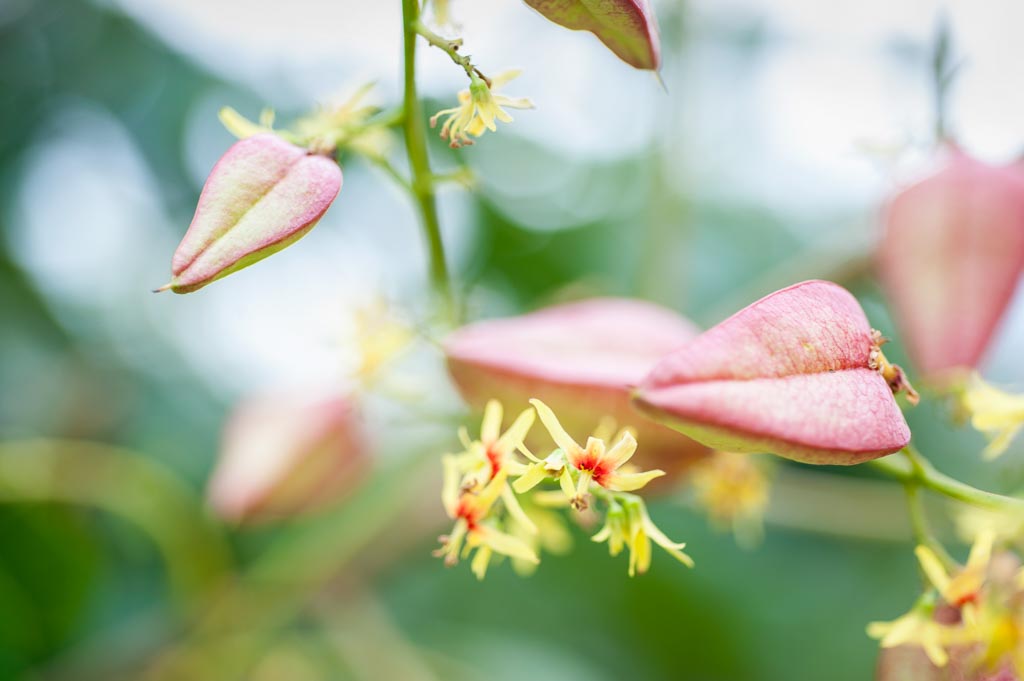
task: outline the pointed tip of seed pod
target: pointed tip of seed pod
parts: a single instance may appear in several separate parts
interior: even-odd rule
[[[669,89],[661,74],[660,69],[653,70],[653,73],[655,78],[662,90],[665,95],[670,94]]]
[[[172,282],[169,282],[161,286],[152,290],[153,293],[160,293],[171,289],[172,285]]]

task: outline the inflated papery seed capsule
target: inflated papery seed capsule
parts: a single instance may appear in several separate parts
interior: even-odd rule
[[[235,143],[216,164],[203,187],[192,223],[172,258],[172,281],[160,290],[169,289],[177,293],[188,293],[199,289],[213,281],[252,264],[292,244],[312,229],[337,196],[342,185],[342,173],[335,160],[289,143],[272,134],[258,134]]]
[[[221,518],[234,522],[263,522],[286,518],[314,510],[342,498],[363,480],[371,464],[359,411],[350,397],[343,395],[315,395],[286,392],[252,397],[237,405],[224,427],[219,458],[208,488],[208,501]]]
[[[886,209],[884,234],[878,250],[879,274],[910,357],[925,377],[938,380],[958,370],[976,367],[989,344],[1024,271],[1024,169],[1018,166],[993,166],[981,162],[952,147],[945,150],[943,164],[934,174],[894,195]]]
[[[660,68],[660,42],[657,21],[649,0],[524,0],[528,5],[553,22],[570,29],[590,31],[623,61],[638,69],[653,70]]]
[[[530,398],[540,399],[556,413],[561,423],[572,436],[582,443],[608,417],[615,427],[634,427],[639,445],[634,461],[643,468],[659,467],[669,473],[678,472],[707,452],[705,447],[640,415],[629,405],[629,393],[661,356],[694,338],[699,331],[691,322],[671,311],[647,302],[627,299],[600,298],[549,307],[536,312],[515,317],[483,321],[471,324],[449,335],[444,344],[450,374],[466,401],[478,409],[494,397],[511,409],[526,407]]]
[[[634,394],[635,402],[645,413],[710,446],[732,452],[768,452],[799,461],[822,464],[855,464],[900,450],[908,443],[911,434],[878,362],[879,351],[864,312],[852,295],[840,286],[826,281],[808,281],[780,290],[748,306],[667,356],[651,371]]]

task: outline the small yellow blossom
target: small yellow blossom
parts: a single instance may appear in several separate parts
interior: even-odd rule
[[[996,543],[1021,542],[1024,538],[1024,514],[1018,511],[989,509],[972,506],[965,506],[956,513],[955,520],[957,533],[962,540],[973,543],[983,532],[988,531],[992,532]]]
[[[321,152],[328,152],[340,147],[348,148],[370,158],[383,158],[395,142],[389,130],[381,126],[370,124],[369,119],[379,111],[375,106],[361,105],[362,99],[374,88],[374,83],[367,83],[341,104],[318,107],[315,111],[297,120],[291,129],[274,129],[274,110],[264,108],[258,122],[252,122],[230,107],[220,109],[219,118],[226,129],[240,139],[264,133],[272,133],[290,142]]]
[[[657,469],[640,473],[627,473],[619,470],[633,455],[637,447],[636,439],[628,430],[623,432],[619,440],[608,449],[604,441],[593,437],[588,438],[586,447],[581,446],[564,429],[551,409],[540,400],[530,399],[545,427],[566,458],[567,462],[581,473],[574,490],[567,469],[560,478],[563,489],[572,499],[577,508],[585,507],[587,493],[591,480],[608,490],[617,491],[633,491],[643,487],[652,480],[666,473]]]
[[[960,636],[953,627],[941,624],[934,620],[934,598],[926,594],[920,598],[911,611],[893,621],[887,622],[873,622],[868,625],[867,632],[869,637],[880,640],[881,647],[888,648],[909,644],[921,646],[933,664],[939,667],[945,666],[949,658],[945,647],[959,641]]]
[[[430,4],[431,6],[433,18],[435,23],[441,26],[445,26],[451,24],[450,13],[449,0],[431,0]]]
[[[994,387],[975,374],[962,394],[961,405],[970,417],[972,425],[975,429],[984,433],[989,438],[989,443],[984,452],[985,458],[990,459],[996,458],[1006,451],[1012,441],[1024,426],[1024,395],[1012,394]]]
[[[506,123],[511,122],[512,118],[502,107],[521,109],[531,109],[534,105],[529,98],[515,98],[497,94],[498,89],[521,73],[517,70],[511,70],[499,74],[491,79],[490,85],[476,74],[471,75],[471,82],[468,90],[463,90],[458,93],[459,106],[439,111],[430,119],[431,127],[435,127],[440,117],[447,116],[440,132],[442,138],[448,140],[453,148],[474,144],[470,136],[479,137],[487,130],[496,131],[495,119]]]
[[[697,504],[705,509],[713,523],[728,525],[743,544],[755,543],[762,535],[763,515],[769,499],[769,485],[767,477],[751,455],[719,451],[694,467],[691,478]]]
[[[501,469],[512,475],[523,475],[527,469],[525,465],[514,458],[515,450],[526,450],[523,440],[534,422],[535,414],[533,410],[527,409],[520,413],[505,433],[500,432],[504,409],[499,401],[491,399],[485,406],[478,440],[471,440],[465,428],[460,428],[459,436],[465,451],[459,457],[462,473],[477,477],[481,484],[493,478]]]
[[[617,556],[624,547],[630,550],[628,573],[632,578],[636,573],[645,574],[649,568],[651,559],[651,540],[683,564],[692,567],[694,563],[691,557],[682,551],[686,544],[673,542],[651,521],[642,499],[633,495],[619,495],[620,501],[612,501],[603,528],[591,538],[596,542],[608,542],[610,556]]]
[[[354,372],[356,377],[364,384],[372,383],[380,373],[381,369],[401,355],[411,344],[415,337],[413,329],[407,324],[400,320],[386,300],[378,298],[371,303],[355,310],[353,317],[354,335],[359,363]]]
[[[507,487],[507,471],[501,470],[479,492],[469,491],[460,492],[457,484],[458,478],[449,474],[455,464],[453,458],[449,455],[445,460],[446,475],[442,498],[446,512],[456,522],[450,535],[441,537],[442,547],[435,552],[436,556],[444,558],[445,564],[450,566],[456,564],[460,557],[464,558],[474,549],[478,549],[471,565],[473,572],[482,579],[492,555],[496,553],[536,563],[538,559],[534,551],[521,540],[500,530],[488,517],[496,501],[503,496],[503,492]],[[452,480],[456,481],[455,485],[450,484]]]
[[[963,607],[972,606],[977,601],[986,579],[995,534],[990,530],[985,530],[979,534],[970,552],[966,565],[960,570],[950,574],[932,549],[926,546],[916,546],[915,553],[925,574],[947,603],[955,607]]]
[[[987,668],[994,669],[1008,661],[1016,668],[1018,675],[1024,671],[1024,629],[1019,614],[1002,603],[997,603],[981,609],[976,628],[977,640],[985,646],[981,662]]]
[[[261,133],[281,133],[273,128],[275,113],[273,109],[265,108],[261,111],[259,122],[252,122],[230,107],[224,107],[219,110],[218,116],[222,124],[229,132],[239,139],[244,139]]]
[[[485,408],[479,440],[471,441],[464,427],[459,434],[465,448],[462,453],[445,455],[442,460],[444,468],[442,503],[450,518],[456,521],[451,533],[441,538],[443,546],[435,553],[449,565],[453,565],[472,550],[478,549],[470,566],[476,576],[482,579],[494,554],[505,555],[522,562],[536,564],[538,560],[534,546],[520,538],[524,534],[537,534],[537,528],[522,508],[508,481],[509,474],[522,474],[527,467],[514,459],[514,453],[532,425],[535,415],[530,408],[519,415],[506,432],[500,433],[504,409],[498,401],[490,400]],[[492,512],[493,505],[500,499],[506,517],[504,525],[515,527],[515,532],[504,532],[501,519]]]

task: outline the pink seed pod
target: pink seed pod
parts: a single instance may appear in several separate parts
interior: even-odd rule
[[[652,368],[659,358],[695,337],[699,331],[693,324],[676,313],[647,302],[626,299],[602,298],[554,306],[522,316],[476,322],[454,332],[445,341],[448,369],[460,392],[470,405],[481,410],[488,399],[496,398],[512,411],[527,407],[529,398],[537,398],[549,405],[571,436],[584,442],[603,418],[610,415],[618,427],[635,427],[639,448],[634,461],[642,468],[660,467],[670,474],[680,471],[706,452],[703,446],[638,414],[629,404],[629,390]],[[539,446],[542,440],[528,440],[528,444]]]
[[[910,431],[895,400],[888,380],[881,373],[883,367],[902,379],[899,369],[883,361],[877,340],[857,300],[841,286],[825,281],[808,281],[785,288],[755,302],[665,357],[646,377],[634,395],[636,405],[647,414],[714,448],[737,452],[769,452],[798,461],[821,464],[855,464],[900,450],[910,441]]]
[[[220,517],[232,522],[263,522],[290,517],[314,510],[342,498],[363,480],[370,466],[369,454],[358,410],[347,395],[318,396],[284,393],[249,398],[237,406],[225,424],[218,461],[208,487],[208,501]]]
[[[943,668],[933,664],[920,646],[906,645],[880,650],[875,679],[879,681],[1020,681],[1009,662],[992,668],[985,665],[982,660],[982,652],[975,647],[960,646],[949,649],[949,662]]]
[[[660,69],[660,42],[657,22],[649,0],[524,0],[527,4],[552,22],[573,30],[583,30],[590,31],[615,54],[626,63],[638,69],[655,70]]]
[[[981,651],[967,646],[959,646],[949,650],[949,663],[944,667],[936,667],[930,660],[922,647],[914,645],[902,645],[892,648],[883,648],[879,655],[879,664],[873,679],[880,681],[1021,681],[1009,663],[992,669],[985,666],[982,661]]]
[[[292,244],[312,229],[337,196],[342,184],[342,171],[333,160],[289,143],[272,134],[259,134],[237,141],[217,162],[203,187],[192,223],[172,258],[172,281],[160,289],[183,293],[195,291],[217,279],[248,266]]]
[[[885,214],[885,230],[878,252],[879,274],[911,359],[926,378],[941,380],[943,374],[977,367],[1024,272],[1024,169],[1018,166],[995,167],[976,160],[955,148],[948,148],[944,163],[934,174],[893,196]]]

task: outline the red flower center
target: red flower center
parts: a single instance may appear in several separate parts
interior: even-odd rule
[[[493,479],[501,469],[502,458],[501,453],[496,450],[493,444],[487,446],[485,453],[487,459],[490,465],[490,479]]]
[[[590,473],[593,480],[602,486],[606,477],[612,472],[608,466],[599,460],[597,456],[585,450],[575,462],[575,467],[581,471]]]

